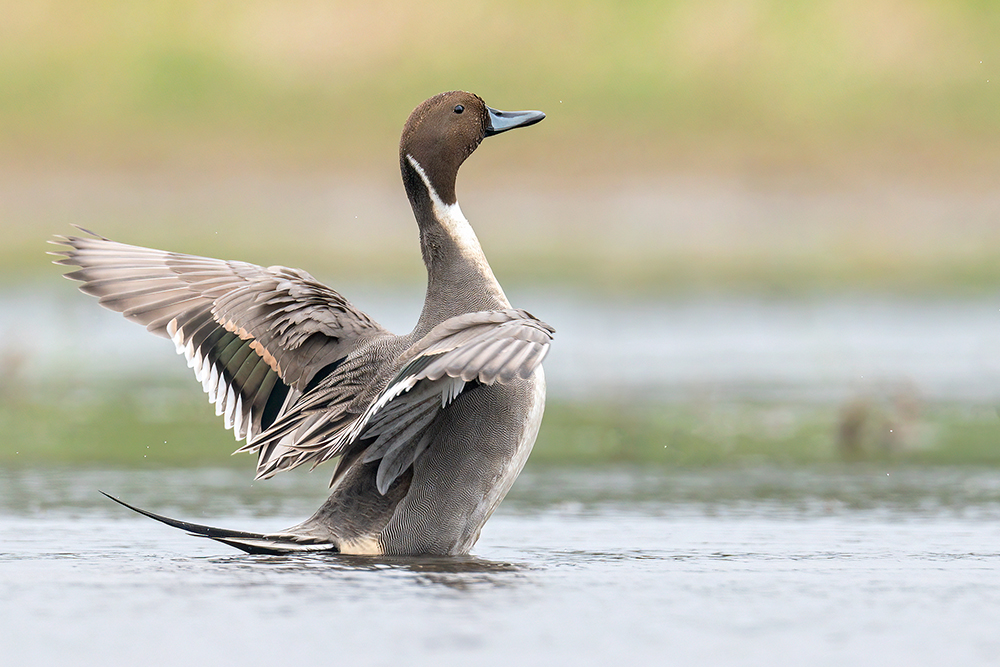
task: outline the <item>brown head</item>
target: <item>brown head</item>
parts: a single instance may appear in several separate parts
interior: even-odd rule
[[[541,111],[504,112],[490,108],[476,95],[462,91],[452,91],[439,94],[425,101],[412,112],[403,130],[400,145],[400,164],[406,190],[415,207],[427,198],[424,182],[413,163],[417,164],[436,195],[445,204],[456,203],[455,185],[458,169],[468,156],[472,154],[484,138],[518,127],[524,127],[541,121],[545,116]]]

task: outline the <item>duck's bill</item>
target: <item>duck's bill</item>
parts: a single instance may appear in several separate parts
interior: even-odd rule
[[[529,126],[539,122],[546,117],[543,112],[531,110],[527,111],[502,111],[487,107],[489,125],[487,129],[486,136],[492,136],[512,129]]]

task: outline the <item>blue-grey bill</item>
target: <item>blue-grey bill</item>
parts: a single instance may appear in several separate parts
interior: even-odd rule
[[[513,129],[528,126],[541,121],[545,116],[544,112],[531,110],[527,111],[502,111],[487,107],[489,115],[489,126],[487,129],[486,136],[490,136]]]

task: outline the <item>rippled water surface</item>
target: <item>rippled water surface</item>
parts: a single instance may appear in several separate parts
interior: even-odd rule
[[[963,470],[884,470],[871,468],[809,472],[772,469],[676,473],[624,470],[599,471],[537,470],[527,472],[487,528],[472,558],[381,562],[358,558],[248,556],[136,516],[97,495],[98,487],[179,518],[250,530],[276,530],[304,518],[323,498],[324,478],[302,475],[251,486],[242,470],[17,470],[0,472],[0,633],[6,665],[348,664],[467,664],[990,665],[1000,662],[1000,472]]]

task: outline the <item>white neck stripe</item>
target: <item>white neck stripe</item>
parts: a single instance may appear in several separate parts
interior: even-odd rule
[[[418,174],[429,192],[435,217],[442,224],[459,246],[463,252],[471,256],[483,257],[483,263],[485,261],[478,238],[470,224],[463,214],[457,201],[453,204],[445,204],[431,184],[426,172],[412,155],[407,154],[406,159]]]
[[[493,283],[497,298],[503,303],[509,304],[487,261],[477,237],[471,225],[465,217],[457,201],[453,204],[445,204],[433,187],[425,171],[412,155],[406,153],[406,159],[421,178],[428,191],[432,205],[433,214],[456,244],[461,254],[478,267],[480,272]]]

